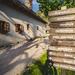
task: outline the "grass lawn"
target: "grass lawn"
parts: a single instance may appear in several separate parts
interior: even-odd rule
[[[67,70],[63,70],[59,68],[56,70],[55,68],[51,67],[51,68],[47,66],[49,65],[46,65],[47,56],[46,53],[44,54],[39,58],[41,59],[35,60],[35,61],[31,66],[30,64],[29,68],[27,68],[27,70],[22,74],[25,75],[64,75],[62,74],[67,75],[75,75],[75,72]],[[64,73],[63,74],[63,72],[64,72]]]

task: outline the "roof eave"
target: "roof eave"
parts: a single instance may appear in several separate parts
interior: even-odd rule
[[[4,1],[2,0],[2,3],[4,3],[12,7],[15,9],[19,10],[21,12],[28,15],[29,16],[36,19],[37,20],[45,24],[47,24],[47,22],[37,15],[36,15],[37,14],[20,2],[20,1],[17,1],[17,0],[9,0],[7,1],[7,0],[5,0]],[[8,2],[9,1],[9,2]]]

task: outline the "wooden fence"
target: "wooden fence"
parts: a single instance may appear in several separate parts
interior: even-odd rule
[[[49,36],[50,40],[50,44],[48,52],[48,58],[54,62],[54,66],[59,67],[59,65],[62,69],[63,68],[71,70],[75,70],[75,8],[71,8],[66,10],[50,11],[49,14],[50,28],[50,38]]]

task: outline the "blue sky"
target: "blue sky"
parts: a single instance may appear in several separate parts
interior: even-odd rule
[[[33,11],[37,12],[39,9],[39,4],[35,1],[37,0],[33,0],[33,6],[32,7]]]

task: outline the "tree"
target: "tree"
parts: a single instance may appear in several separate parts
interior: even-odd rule
[[[42,13],[43,11],[46,17],[48,15],[48,11],[54,10],[58,10],[61,9],[62,6],[67,6],[67,8],[75,7],[75,0],[37,0],[37,1],[39,4],[39,8]]]

